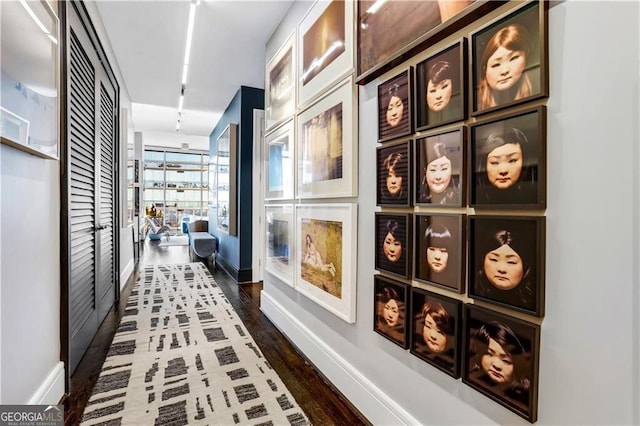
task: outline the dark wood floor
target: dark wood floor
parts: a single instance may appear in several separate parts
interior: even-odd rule
[[[237,285],[222,269],[213,270],[210,263],[208,268],[265,356],[310,420],[314,425],[352,425],[369,424],[367,420],[350,405],[310,364],[259,310],[261,283]],[[147,265],[170,263],[190,263],[188,248],[179,246],[159,247],[157,241],[146,241],[140,261],[122,294],[119,306],[113,308],[109,313],[71,379],[69,396],[64,400],[66,425],[76,425],[80,423],[83,411],[92,389],[98,377],[131,289],[140,269]]]

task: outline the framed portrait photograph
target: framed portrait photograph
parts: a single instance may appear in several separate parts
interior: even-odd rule
[[[265,228],[266,232],[265,243],[265,270],[272,274],[285,283],[292,287],[294,286],[294,249],[293,245],[294,231],[294,214],[293,205],[280,205],[270,204],[265,206]]]
[[[295,31],[288,38],[275,55],[268,63],[266,67],[265,96],[265,127],[267,131],[288,118],[292,117],[295,111],[296,102],[295,57],[296,52],[295,47]]]
[[[411,315],[410,352],[414,355],[456,379],[460,377],[460,367],[462,356],[462,302],[457,300],[412,286],[411,291]]]
[[[298,105],[303,107],[335,82],[347,76],[354,69],[353,50],[353,41],[354,3],[350,1],[332,0],[318,0],[313,5],[298,26],[298,44],[299,48],[298,69]]]
[[[412,223],[411,214],[390,214],[379,212],[375,212],[375,269],[389,273],[405,279],[410,278],[411,268],[410,264],[411,254],[410,240]]]
[[[473,91],[472,112],[473,116],[508,107],[542,97],[548,96],[547,2],[529,1],[522,6],[471,34],[472,67],[471,71]]]
[[[464,193],[465,181],[464,177],[465,169],[465,146],[466,134],[464,126],[442,133],[433,133],[422,138],[416,139],[414,151],[414,178],[413,193],[415,205],[420,206],[442,207],[447,206],[461,207],[465,201]]]
[[[545,217],[540,216],[536,217],[520,216],[515,217],[495,216],[470,216],[468,224],[469,242],[469,297],[489,302],[540,317],[544,316],[545,224]]]
[[[265,159],[264,164],[265,200],[294,199],[295,156],[294,154],[295,148],[295,142],[294,121],[290,120],[270,133],[265,136]]]
[[[412,201],[411,192],[411,147],[412,141],[406,141],[400,143],[378,147],[376,151],[377,161],[376,173],[377,175],[377,205],[382,206],[410,206]]]
[[[351,77],[342,82],[337,88],[297,115],[297,159],[298,165],[297,184],[297,197],[304,198],[350,197],[357,196],[357,138],[355,134],[357,128],[357,105],[354,101],[356,88]]]
[[[500,2],[481,0],[394,1],[359,0],[357,14],[357,84],[365,84],[388,71],[396,65],[405,61],[475,21],[500,5]]]
[[[469,149],[469,204],[474,207],[525,209],[543,209],[546,205],[546,109],[543,105],[517,113],[500,117],[487,121],[478,122],[470,126]]]
[[[374,275],[374,331],[400,346],[405,350],[408,346],[409,334],[408,336],[409,325],[407,321],[407,316],[409,308],[409,285],[388,278],[381,275]]]
[[[537,420],[538,386],[540,339],[540,326],[532,323],[469,304],[465,308],[465,355],[463,363],[462,381],[466,384],[532,423]]]
[[[329,204],[295,205],[296,227],[296,252],[295,287],[298,291],[348,323],[355,323],[356,293],[356,282],[357,204],[345,203]]]
[[[465,37],[461,40],[419,63],[416,67],[416,127],[419,131],[467,119],[467,81],[466,77],[467,63],[467,42]]]
[[[413,131],[413,115],[412,111],[413,99],[412,80],[413,82],[413,68],[410,67],[398,75],[382,83],[378,87],[378,137],[381,142],[411,134]]]
[[[434,285],[458,293],[463,293],[465,289],[465,265],[466,217],[462,214],[414,214],[414,225],[413,278],[418,281]]]

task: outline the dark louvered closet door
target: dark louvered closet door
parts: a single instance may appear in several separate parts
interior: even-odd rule
[[[95,46],[73,5],[69,10],[68,81],[67,133],[68,137],[67,173],[69,283],[68,300],[69,330],[69,374],[73,373],[115,300],[116,290],[115,241],[114,231],[117,227],[115,215],[115,188],[117,91],[109,80],[96,52]]]

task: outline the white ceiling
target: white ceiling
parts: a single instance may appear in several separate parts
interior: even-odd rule
[[[191,55],[180,134],[189,135],[208,136],[241,85],[264,89],[265,59],[265,45],[293,1],[252,0],[202,0],[197,7]],[[131,1],[97,0],[96,4],[114,52],[132,103],[132,111],[135,131],[150,132],[175,132],[176,125],[190,0],[158,1]]]

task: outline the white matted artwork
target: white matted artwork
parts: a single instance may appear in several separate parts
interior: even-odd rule
[[[292,116],[295,110],[296,92],[295,68],[296,64],[295,60],[296,56],[295,43],[296,36],[294,31],[283,45],[269,62],[266,67],[265,96],[265,116],[266,130],[273,128],[283,121]]]
[[[354,107],[356,87],[351,76],[342,82],[337,88],[297,115],[296,129],[297,133],[297,162],[298,166],[297,185],[297,197],[302,198],[357,197],[357,178],[358,174],[357,149],[357,111]]]
[[[357,222],[357,204],[350,203],[295,205],[296,226],[295,242],[295,289],[348,323],[354,323],[356,319],[356,282]]]
[[[294,216],[293,205],[265,205],[265,225],[266,232],[265,245],[265,270],[278,278],[293,288],[294,268],[294,249],[293,245],[294,231]]]
[[[354,9],[356,2],[335,0],[331,1],[324,0],[315,2],[298,26],[298,44],[299,48],[298,63],[298,105],[303,107],[335,81],[352,72],[354,68],[353,35]]]
[[[271,200],[294,199],[295,151],[295,140],[294,121],[290,120],[270,133],[265,136],[265,159],[264,163],[265,189],[265,200]]]

